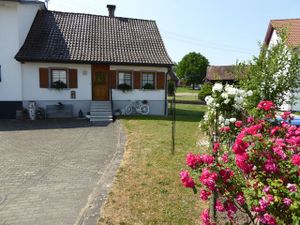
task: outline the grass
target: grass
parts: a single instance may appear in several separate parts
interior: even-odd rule
[[[199,101],[198,96],[176,96],[176,100],[189,101]],[[171,96],[169,96],[168,99],[170,100],[174,97]]]
[[[199,93],[199,90],[193,90],[192,88],[188,87],[177,87],[176,89],[176,93]]]
[[[177,105],[176,140],[176,144],[175,155],[171,155],[171,117],[158,117],[152,116],[140,117],[131,117],[123,118],[122,121],[126,129],[127,139],[126,149],[123,161],[118,172],[111,192],[102,212],[102,217],[98,224],[117,225],[145,224],[149,225],[160,224],[172,224],[181,225],[198,224],[199,214],[203,207],[198,195],[194,195],[190,189],[183,188],[179,178],[179,173],[181,169],[185,168],[185,157],[187,152],[199,150],[195,143],[201,138],[205,138],[198,128],[198,124],[202,117],[205,110],[205,106],[193,105]]]

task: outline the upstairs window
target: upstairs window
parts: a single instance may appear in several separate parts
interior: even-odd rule
[[[142,88],[147,89],[154,89],[155,87],[155,74],[152,72],[146,72],[142,73]]]
[[[65,69],[52,69],[51,72],[51,88],[54,88],[59,89],[68,88],[67,74],[67,70]]]

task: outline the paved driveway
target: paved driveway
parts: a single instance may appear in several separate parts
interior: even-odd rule
[[[121,160],[123,152],[123,136],[119,125],[115,123],[105,127],[90,127],[86,121],[73,120],[69,121],[55,120],[27,122],[5,121],[0,121],[0,225],[74,225],[91,224],[95,225],[99,215],[101,204],[104,200],[117,168]]]

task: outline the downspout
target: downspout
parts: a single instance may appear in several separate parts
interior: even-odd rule
[[[165,74],[165,113],[164,111],[166,117],[167,115],[168,117],[168,98],[167,100],[168,94],[168,73],[171,68],[169,67],[167,72]]]

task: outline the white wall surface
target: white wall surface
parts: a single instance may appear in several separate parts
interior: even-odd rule
[[[14,58],[20,48],[23,44],[26,37],[34,19],[37,11],[40,8],[44,6],[40,4],[21,4],[16,2],[2,1],[0,3],[0,58],[1,72],[0,93],[0,101],[22,101],[22,87],[21,68],[21,64],[17,61]]]
[[[14,57],[19,49],[18,19],[17,10],[17,3],[13,2],[1,2],[0,5],[0,56],[1,73],[0,92],[0,101],[20,101],[22,98],[21,72],[21,68],[20,63],[15,60]]]
[[[91,65],[85,64],[72,64],[50,63],[26,63],[22,65],[22,70],[23,92],[23,100],[26,101],[35,100],[35,101],[39,100],[43,101],[44,100],[92,100],[91,73]],[[39,88],[39,68],[49,68],[47,67],[57,68],[61,68],[78,69],[78,89],[67,89],[59,90],[48,88]],[[70,93],[72,90],[76,91],[76,99],[70,99]]]
[[[154,100],[165,100],[165,90],[146,90],[134,89],[130,91],[123,92],[123,91],[117,89],[113,89],[112,92],[112,100]]]
[[[18,16],[18,20],[19,40],[19,47],[21,47],[23,45],[26,38],[33,22],[38,10],[43,6],[40,4],[18,4],[18,10],[17,14]]]

